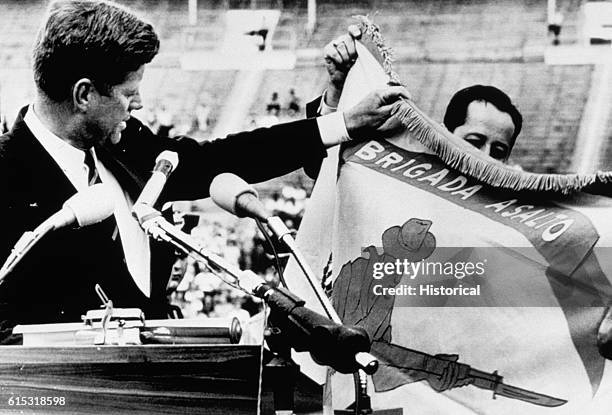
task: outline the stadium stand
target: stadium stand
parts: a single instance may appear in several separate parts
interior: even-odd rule
[[[413,95],[415,102],[427,113],[437,120],[442,120],[446,106],[451,97],[458,89],[477,83],[496,85],[508,93],[514,100],[524,117],[523,129],[518,139],[511,161],[518,164],[526,170],[542,172],[568,172],[583,108],[588,96],[592,66],[588,65],[574,66],[548,66],[541,62],[521,63],[501,63],[471,63],[407,64],[401,63],[397,65],[398,73]]]
[[[187,116],[192,117],[195,107],[200,103],[205,103],[211,107],[210,120],[212,127],[218,117],[221,107],[219,103],[223,102],[224,97],[231,87],[237,71],[183,71],[178,68],[169,68],[153,67],[148,70],[142,86],[141,94],[150,107],[154,108],[163,104],[168,108],[178,117]],[[197,137],[201,139],[210,137]]]
[[[515,161],[528,170],[567,172],[583,105],[587,97],[592,68],[587,65],[546,67],[542,62],[542,54],[547,41],[545,34],[546,12],[543,3],[531,0],[511,1],[409,1],[387,0],[333,1],[318,1],[318,25],[311,35],[305,33],[306,1],[258,1],[257,8],[282,6],[282,15],[272,41],[274,48],[293,50],[316,49],[311,61],[298,61],[298,67],[292,71],[266,70],[250,113],[256,114],[274,90],[283,96],[288,85],[295,88],[301,98],[306,101],[320,93],[325,83],[325,75],[320,64],[320,50],[330,39],[344,32],[354,14],[369,14],[378,23],[389,44],[396,50],[398,70],[423,109],[439,120],[446,102],[454,90],[474,82],[489,82],[507,90],[519,105],[526,119],[525,128],[514,156]],[[119,2],[134,9],[156,24],[162,38],[162,50],[148,72],[142,94],[156,105],[163,101],[183,115],[202,100],[210,102],[212,126],[219,116],[228,90],[236,78],[236,71],[184,72],[179,67],[179,54],[192,50],[213,50],[223,35],[223,16],[228,7],[243,8],[254,7],[249,1],[199,1],[198,26],[192,27],[188,24],[186,0],[126,0]],[[40,0],[12,1],[0,1],[0,14],[9,24],[0,25],[0,58],[3,110],[9,120],[31,94],[32,89],[26,72],[29,64],[29,50],[45,2]],[[581,0],[566,0],[556,2],[564,17],[563,41],[576,42]]]
[[[317,49],[311,61],[300,62],[294,71],[266,71],[250,113],[256,114],[274,90],[283,96],[288,85],[295,88],[302,99],[307,100],[319,94],[326,81],[320,63],[320,50],[330,39],[342,33],[355,14],[369,14],[379,24],[388,44],[394,47],[398,61],[396,67],[424,110],[439,120],[448,98],[456,89],[477,81],[495,84],[508,91],[522,109],[527,123],[514,157],[515,161],[528,170],[566,172],[569,166],[567,153],[572,152],[582,108],[587,97],[591,70],[587,65],[548,67],[541,63],[543,50],[547,42],[545,34],[546,10],[541,2],[528,0],[514,1],[433,1],[363,0],[359,1],[318,1],[318,24],[313,34],[305,35],[306,1],[257,1],[257,8],[284,6],[272,43],[275,49]],[[211,104],[211,126],[220,115],[227,92],[236,78],[236,71],[203,71],[199,73],[180,71],[179,54],[193,50],[213,50],[223,35],[223,16],[228,6],[240,8],[253,7],[249,1],[199,1],[198,26],[192,27],[188,24],[186,0],[126,0],[119,2],[134,9],[156,24],[162,38],[162,50],[148,72],[142,94],[153,103],[166,102],[180,115],[204,100]],[[3,110],[9,119],[31,94],[32,87],[20,70],[28,71],[29,50],[45,2],[40,0],[12,1],[0,1],[0,15],[11,24],[0,25],[0,58]],[[558,1],[559,10],[565,15],[563,35],[565,41],[577,41],[580,0]]]
[[[598,169],[606,171],[612,170],[612,127],[608,124],[605,135],[606,135],[606,138],[602,145],[602,150],[598,162]]]

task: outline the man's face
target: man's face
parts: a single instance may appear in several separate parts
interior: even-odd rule
[[[142,105],[139,91],[140,83],[143,77],[144,71],[144,65],[137,70],[130,73],[122,83],[112,87],[108,96],[94,92],[98,95],[96,102],[88,113],[87,128],[88,135],[92,136],[94,142],[98,144],[102,144],[110,142],[115,145],[120,141],[121,133],[127,126],[126,122],[130,117],[131,111],[141,109]]]
[[[514,132],[514,125],[510,115],[497,109],[494,105],[485,101],[473,101],[468,105],[466,119],[464,124],[456,128],[453,133],[493,158],[503,162],[507,161],[512,149],[514,141],[512,137]]]

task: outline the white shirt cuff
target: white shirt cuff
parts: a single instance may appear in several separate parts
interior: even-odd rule
[[[350,141],[350,138],[346,128],[343,112],[334,112],[330,114],[320,116],[316,118],[322,142],[326,148],[328,148],[346,141]]]
[[[321,115],[326,115],[337,111],[337,107],[332,107],[326,104],[325,99],[327,91],[327,90],[328,89],[324,90],[321,97],[320,104],[318,110],[318,114]]]

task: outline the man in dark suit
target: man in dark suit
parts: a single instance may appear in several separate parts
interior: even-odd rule
[[[401,88],[389,88],[370,95],[355,107],[341,114],[304,120],[233,135],[221,140],[199,144],[190,138],[170,139],[157,136],[129,113],[142,107],[138,88],[146,66],[158,52],[159,41],[153,27],[122,7],[109,2],[61,0],[51,5],[34,47],[33,64],[37,93],[33,104],[22,109],[11,131],[0,138],[0,214],[5,223],[0,239],[0,257],[5,258],[21,234],[34,228],[59,209],[70,196],[100,179],[110,188],[115,204],[114,215],[100,223],[81,229],[62,229],[47,235],[0,284],[0,343],[15,343],[21,340],[10,332],[16,324],[80,321],[82,313],[101,306],[93,287],[98,283],[117,307],[140,307],[148,318],[163,318],[167,311],[165,292],[173,257],[170,247],[149,241],[130,214],[131,206],[140,193],[160,152],[168,149],[178,153],[180,162],[167,184],[160,201],[206,198],[210,181],[220,172],[233,172],[251,182],[259,182],[287,173],[326,155],[326,148],[344,140],[383,134],[400,126],[391,116],[391,105],[406,92]]]

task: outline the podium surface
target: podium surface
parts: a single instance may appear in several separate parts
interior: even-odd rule
[[[0,346],[0,413],[55,414],[257,414],[261,346],[244,345],[130,345],[126,346],[81,346],[57,347]]]

